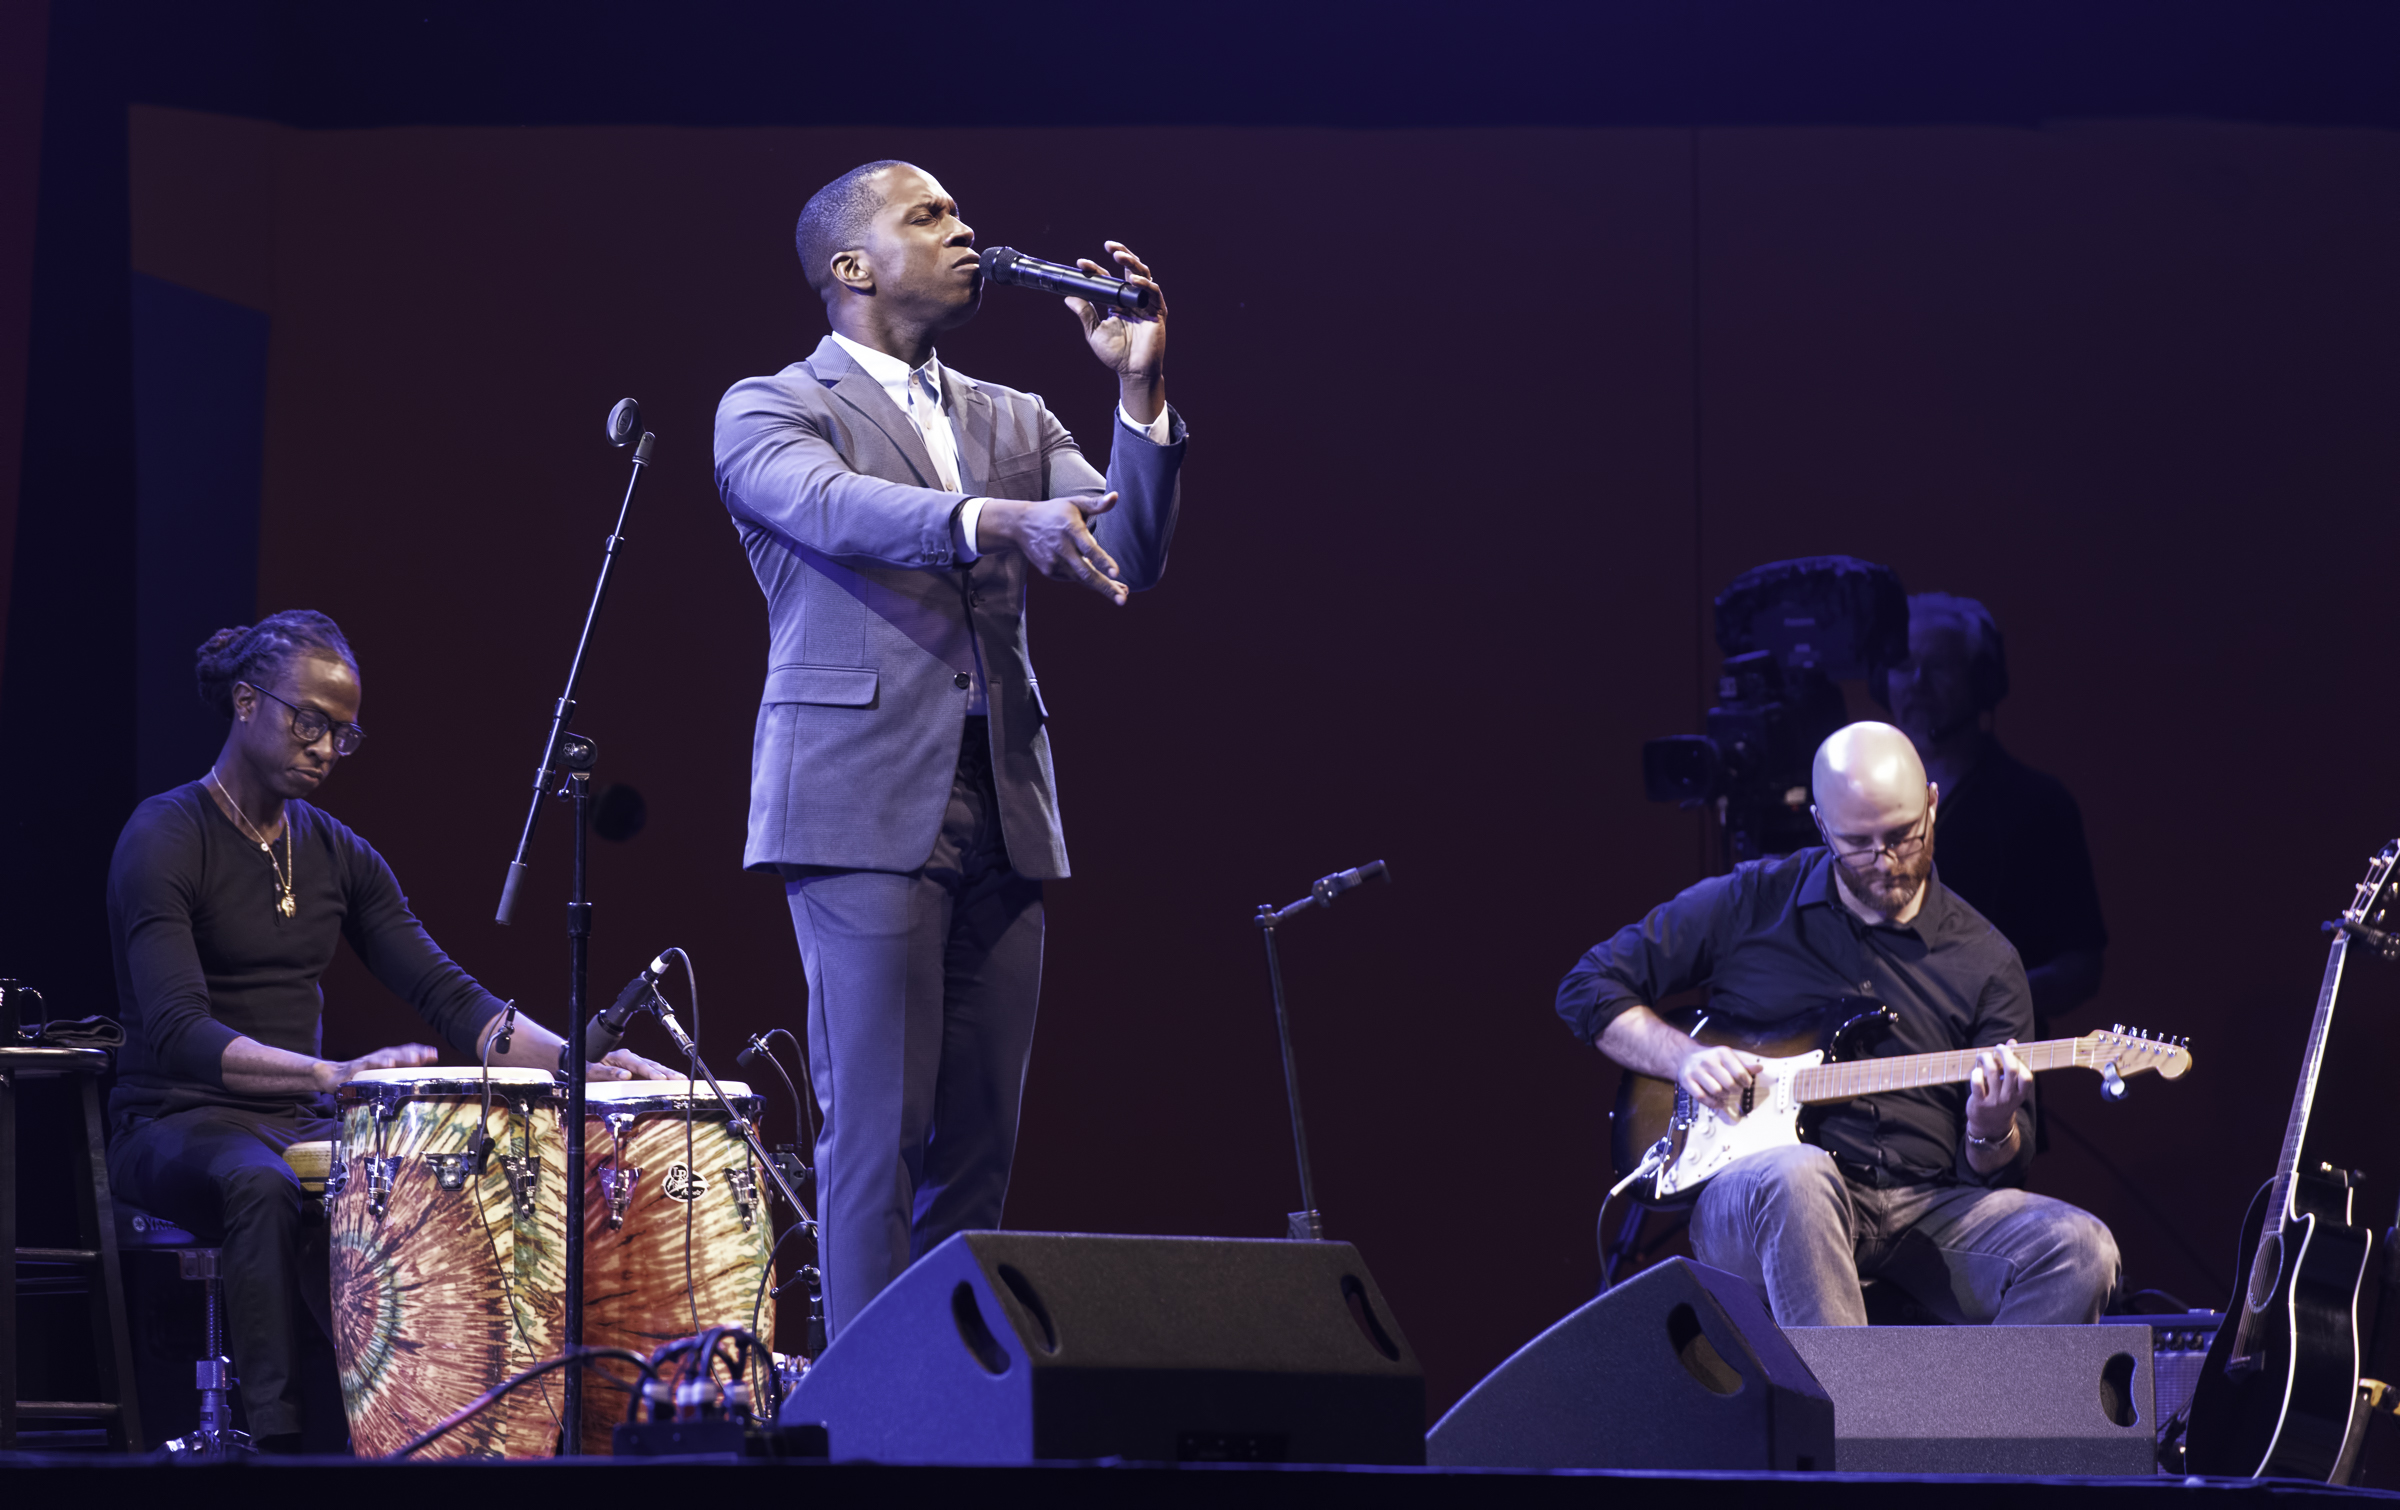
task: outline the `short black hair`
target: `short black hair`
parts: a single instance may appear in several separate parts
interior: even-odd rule
[[[232,688],[237,682],[263,688],[295,657],[314,654],[338,659],[356,672],[358,662],[341,630],[330,617],[312,610],[287,610],[261,620],[257,625],[220,629],[196,651],[198,688],[201,700],[225,717],[234,716]]]
[[[810,197],[797,219],[795,244],[807,281],[821,297],[830,297],[833,281],[829,265],[834,254],[864,246],[871,219],[888,202],[871,181],[885,170],[911,165],[899,160],[880,160],[857,166],[827,184]]]

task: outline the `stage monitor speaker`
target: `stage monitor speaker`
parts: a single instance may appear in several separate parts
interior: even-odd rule
[[[2156,1472],[2152,1329],[2148,1325],[1793,1328],[1785,1333],[1836,1404],[1841,1468],[1863,1472],[2150,1476]]]
[[[822,1423],[834,1458],[919,1463],[999,1463],[1115,1457],[1135,1460],[1422,1464],[1425,1397],[1422,1370],[1356,1250],[1347,1243],[989,1232],[960,1233],[924,1256],[856,1316],[801,1379],[780,1416],[785,1424]]]
[[[1434,1466],[1683,1470],[1831,1471],[1836,1465],[1835,1407],[1748,1284],[1730,1273],[1674,1258],[1637,1275],[1575,1311],[1520,1349],[1458,1402],[1427,1436],[1427,1461]]]

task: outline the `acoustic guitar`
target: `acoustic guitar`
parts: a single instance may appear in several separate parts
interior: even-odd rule
[[[2388,944],[2389,936],[2368,925],[2385,921],[2399,839],[2372,859],[2334,933],[2276,1172],[2254,1199],[2244,1222],[2237,1286],[2194,1388],[2185,1439],[2185,1465],[2199,1474],[2331,1480],[2348,1465],[2361,1420],[2357,1411],[2360,1359],[2356,1303],[2372,1243],[2371,1229],[2353,1223],[2354,1176],[2329,1164],[2304,1162],[2303,1146],[2348,948],[2354,933]]]
[[[1656,1207],[1681,1207],[1695,1202],[1706,1183],[1742,1156],[1803,1141],[1803,1112],[1812,1107],[1886,1092],[1969,1081],[1982,1048],[1888,1057],[1855,1057],[1865,1041],[1897,1019],[1890,1008],[1863,998],[1848,998],[1766,1028],[1710,1019],[1701,1008],[1661,1015],[1704,1045],[1731,1047],[1760,1059],[1760,1067],[1733,1120],[1695,1101],[1674,1082],[1628,1071],[1620,1085],[1611,1124],[1617,1169],[1637,1201]],[[2124,1077],[2151,1070],[2173,1080],[2191,1068],[2188,1044],[2119,1027],[2111,1031],[2017,1045],[2013,1050],[2031,1072],[2081,1068],[2102,1073],[2112,1095],[2121,1095]]]

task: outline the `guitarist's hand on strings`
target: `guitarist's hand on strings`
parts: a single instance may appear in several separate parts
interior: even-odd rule
[[[1755,1081],[1759,1060],[1727,1047],[1696,1046],[1679,1064],[1676,1077],[1683,1090],[1697,1101],[1712,1108],[1727,1124],[1740,1120],[1743,1098]]]
[[[2030,1096],[2032,1073],[2013,1051],[2014,1039],[1980,1053],[1970,1075],[1965,1117],[1968,1163],[1985,1174],[2004,1165],[2015,1152],[2018,1138],[2016,1114]]]

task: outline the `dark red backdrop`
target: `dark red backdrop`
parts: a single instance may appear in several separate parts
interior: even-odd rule
[[[1400,880],[1292,927],[1285,952],[1322,1200],[1334,1234],[1359,1242],[1427,1363],[1436,1408],[1593,1289],[1611,1071],[1551,1017],[1554,982],[1580,949],[1703,872],[1696,819],[1639,801],[1639,742],[1698,727],[1716,665],[1703,637],[1709,596],[1759,561],[1838,550],[1891,562],[1910,586],[1982,596],[2007,627],[2015,682],[2003,734],[2083,799],[2113,935],[2107,992],[2088,1017],[2193,1035],[2196,1075],[2104,1110],[2089,1077],[2057,1076],[2053,1104],[2107,1156],[2062,1146],[2034,1177],[2113,1222],[2135,1280],[2217,1304],[2243,1200],[2274,1157],[2331,912],[2399,817],[2381,748],[2394,729],[2376,636],[2393,561],[2400,361],[2400,136],[2215,126],[1562,131],[417,129],[310,133],[144,109],[134,129],[135,268],[272,313],[260,605],[333,611],[361,650],[374,740],[326,799],[388,855],[438,938],[491,985],[559,1018],[565,830],[549,822],[528,917],[511,931],[489,921],[540,735],[623,478],[600,419],[634,393],[660,441],[577,721],[651,804],[648,832],[595,853],[600,988],[670,941],[692,950],[707,985],[701,1028],[720,1067],[750,1030],[800,1021],[802,986],[778,886],[737,870],[765,616],[709,477],[710,413],[728,383],[804,355],[823,327],[793,268],[790,220],[811,188],[859,159],[903,155],[942,176],[984,238],[1059,257],[1123,238],[1159,267],[1176,315],[1171,395],[1192,426],[1185,520],[1167,583],[1120,614],[1069,590],[1038,591],[1033,637],[1050,702],[1076,879],[1053,887],[1050,969],[1010,1223],[1033,1229],[1274,1235],[1297,1199],[1252,906],[1379,854]],[[960,369],[1041,392],[1079,434],[1105,434],[1110,390],[1054,304],[1004,292],[942,351]],[[2393,1198],[2379,1115],[2393,977],[2365,965],[2324,1110],[2326,1155],[2369,1167],[2378,1221]],[[330,981],[329,1049],[346,1053],[410,1035],[414,1019],[347,961]]]

